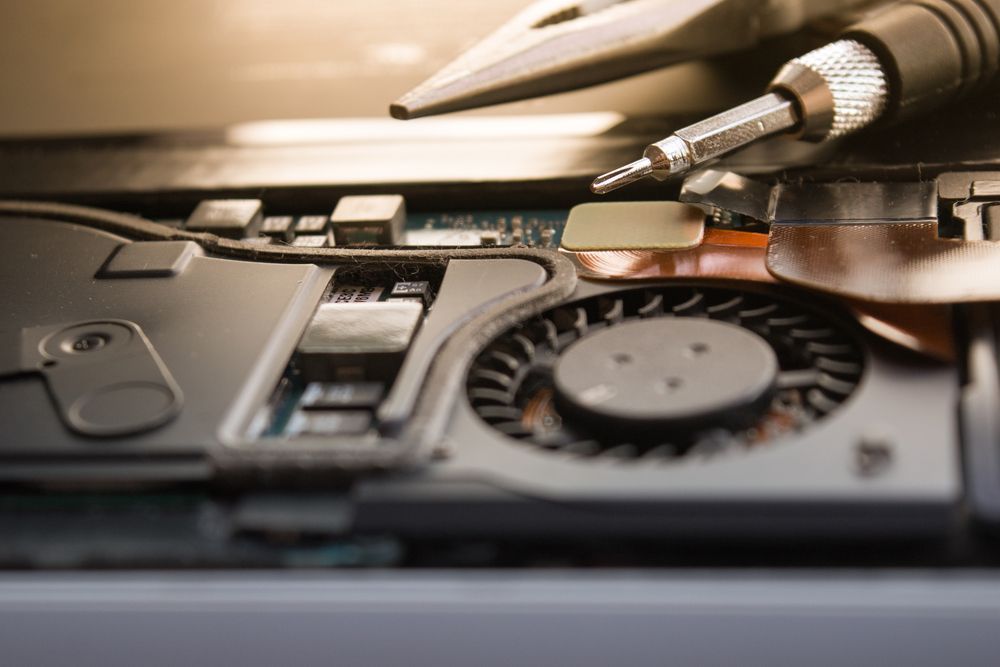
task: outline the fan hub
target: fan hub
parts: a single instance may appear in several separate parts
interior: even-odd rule
[[[630,321],[607,328],[586,336],[568,347],[557,362],[554,371],[554,384],[561,407],[606,430],[626,427],[665,426],[696,428],[747,423],[757,418],[762,407],[768,405],[779,369],[778,359],[773,349],[763,338],[741,327],[721,321],[699,318],[660,317],[654,319]]]

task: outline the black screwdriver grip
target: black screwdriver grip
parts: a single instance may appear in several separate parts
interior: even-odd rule
[[[995,76],[1000,68],[1000,0],[906,0],[887,6],[873,13],[846,31],[843,37],[861,42],[874,52],[883,65],[889,84],[889,99],[884,118],[892,120],[923,112],[985,87]]]

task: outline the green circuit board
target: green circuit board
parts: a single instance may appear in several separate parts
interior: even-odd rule
[[[412,213],[408,215],[406,227],[406,245],[459,245],[470,246],[493,245],[515,245],[519,243],[534,247],[558,247],[569,211],[557,209],[533,210],[459,211],[422,213]]]

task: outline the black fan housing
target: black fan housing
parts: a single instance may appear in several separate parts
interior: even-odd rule
[[[584,456],[610,456],[627,459],[671,459],[687,454],[713,455],[731,448],[758,446],[787,433],[806,428],[834,410],[851,396],[863,373],[864,350],[854,330],[841,319],[768,290],[681,284],[624,290],[577,301],[552,309],[503,333],[478,356],[468,375],[468,396],[474,410],[487,423],[505,435],[538,448]]]

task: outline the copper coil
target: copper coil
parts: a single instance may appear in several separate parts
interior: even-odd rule
[[[595,278],[642,279],[677,277],[693,277],[750,280],[761,282],[775,282],[767,271],[764,261],[767,235],[707,228],[701,245],[691,249],[672,251],[620,250],[565,252],[577,263],[582,275]]]

